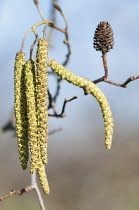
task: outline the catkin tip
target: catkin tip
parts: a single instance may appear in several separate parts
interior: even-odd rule
[[[105,143],[106,149],[111,149],[112,143],[111,142],[109,143]]]

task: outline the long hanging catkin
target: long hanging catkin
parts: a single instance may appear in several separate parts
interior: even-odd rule
[[[72,72],[66,69],[65,67],[54,60],[51,60],[49,64],[49,65],[54,72],[59,76],[71,83],[73,83],[72,84],[84,89],[86,86],[89,91],[97,100],[101,108],[103,114],[105,131],[105,144],[107,149],[110,149],[112,144],[113,127],[113,121],[112,114],[110,108],[110,106],[105,96],[101,90],[92,82],[87,79],[85,79],[72,73]]]
[[[27,168],[28,156],[28,126],[27,117],[26,100],[24,74],[24,68],[23,66],[25,62],[25,54],[22,52],[18,52],[16,55],[15,61],[14,72],[14,106],[16,125],[16,131],[18,144],[19,156],[21,165],[24,170]]]
[[[36,88],[38,88],[38,86],[36,86],[36,80],[35,63],[32,61],[28,60],[25,64],[25,80],[26,92],[27,106],[28,126],[28,132],[30,145],[31,159],[30,168],[30,172],[33,173],[37,170],[38,177],[40,181],[40,183],[45,194],[49,194],[50,191],[48,182],[45,170],[45,164],[43,163],[41,146],[42,144],[40,137],[40,133],[38,133],[38,128],[40,129],[37,123],[38,123],[37,118],[38,117],[37,113],[37,100],[36,100],[38,97],[36,93]],[[46,143],[43,145],[46,146]]]
[[[40,181],[40,183],[45,194],[49,194],[50,192],[49,186],[46,174],[45,169],[45,163],[44,165],[41,159],[40,160],[38,163],[38,167],[37,171],[38,177]]]
[[[39,159],[40,153],[40,145],[38,144],[37,131],[37,119],[36,100],[36,81],[35,68],[35,64],[33,61],[29,60],[27,62],[26,60],[24,71],[25,69],[25,80],[26,92],[27,108],[28,126],[28,131],[30,147],[31,158],[30,163],[30,172],[33,173],[34,173],[37,167],[38,157]]]
[[[40,149],[41,157],[42,161],[44,164],[48,162],[47,157],[47,149],[48,131],[48,111],[47,107],[48,91],[47,93],[48,85],[48,75],[47,71],[48,65],[46,61],[47,61],[48,57],[48,42],[43,38],[38,41],[38,46],[36,56],[36,71],[37,77],[36,81],[37,103],[37,111],[38,129],[38,138],[40,142]]]

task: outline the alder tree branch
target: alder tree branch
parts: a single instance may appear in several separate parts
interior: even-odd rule
[[[75,96],[70,99],[65,99],[63,104],[61,113],[59,114],[57,114],[56,108],[54,103],[52,106],[54,114],[49,114],[50,117],[62,118],[66,116],[65,110],[67,102],[69,102],[75,99],[77,99],[77,96]]]
[[[66,66],[66,65],[69,61],[70,56],[71,54],[71,50],[69,41],[68,28],[68,21],[65,14],[64,13],[60,7],[56,2],[53,2],[53,4],[56,10],[57,9],[59,11],[65,22],[65,26],[66,24],[65,29],[64,31],[63,29],[63,33],[64,33],[66,38],[63,43],[67,45],[68,52],[66,56],[66,58],[62,65],[65,66]],[[53,26],[54,28],[58,30],[59,29],[55,26]]]
[[[113,85],[121,87],[126,88],[129,83],[137,79],[139,79],[139,75],[129,77],[124,83],[120,83],[112,81],[108,79],[108,71],[107,56],[106,58],[107,53],[103,53],[105,54],[102,54],[103,63],[104,71],[104,76],[93,81],[91,81],[95,84],[101,82],[105,82],[110,84]]]
[[[46,210],[46,208],[45,208],[42,196],[38,186],[37,181],[36,172],[33,174],[31,174],[31,185],[27,186],[28,187],[23,188],[20,190],[12,190],[7,194],[3,196],[0,197],[0,201],[4,201],[3,200],[8,198],[14,195],[23,195],[25,193],[29,192],[33,190],[35,190],[40,206],[42,210]]]

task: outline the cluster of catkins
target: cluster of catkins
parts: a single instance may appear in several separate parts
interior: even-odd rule
[[[29,157],[30,153],[30,172],[33,173],[37,171],[38,176],[43,189],[44,193],[49,193],[49,187],[45,171],[45,164],[47,164],[47,151],[48,129],[48,110],[47,105],[48,93],[47,88],[48,90],[48,75],[47,71],[48,67],[46,60],[48,59],[48,42],[43,38],[38,41],[36,57],[36,62],[32,60],[25,60],[25,54],[21,51],[16,54],[14,71],[14,75],[15,99],[14,104],[16,124],[16,133],[18,142],[19,154],[20,161],[21,165],[24,170],[27,168],[27,164]]]
[[[87,92],[93,95],[100,105],[104,120],[105,134],[105,144],[107,149],[110,149],[112,144],[113,128],[113,120],[111,111],[110,106],[104,94],[93,82],[89,80],[76,75],[54,60],[48,60],[48,42],[43,38],[38,41],[38,46],[36,56],[36,61],[31,60],[25,61],[25,54],[21,51],[16,54],[14,73],[15,95],[15,107],[16,129],[17,138],[20,157],[20,161],[23,169],[26,169],[28,160],[29,154],[31,155],[30,162],[30,172],[33,173],[37,171],[38,176],[43,189],[44,193],[49,194],[49,187],[45,171],[45,164],[47,164],[47,151],[48,129],[48,110],[47,106],[48,102],[48,85],[47,70],[49,66],[57,75],[66,80],[70,83],[83,89],[85,93]]]

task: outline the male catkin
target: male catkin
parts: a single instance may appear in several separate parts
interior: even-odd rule
[[[54,72],[59,76],[66,80],[70,83],[84,89],[86,87],[90,92],[97,100],[101,108],[103,114],[105,131],[105,144],[107,149],[111,149],[113,130],[113,121],[112,114],[110,108],[110,106],[105,96],[101,90],[92,82],[87,79],[85,79],[72,73],[72,72],[66,69],[65,67],[54,60],[51,60],[49,64],[49,65]]]
[[[29,60],[27,61],[26,61],[24,70],[25,72],[25,80],[26,92],[27,108],[28,126],[28,131],[30,147],[31,158],[30,165],[30,172],[33,173],[34,173],[37,167],[38,158],[40,155],[40,147],[38,143],[37,132],[37,119],[36,100],[36,81],[35,68],[35,64],[33,61]]]
[[[25,89],[24,76],[24,68],[23,66],[25,62],[25,54],[22,52],[18,52],[16,55],[14,69],[14,106],[16,125],[16,131],[18,144],[19,156],[21,165],[24,170],[27,168],[28,156],[28,125],[27,118],[26,99]]]
[[[38,46],[36,56],[36,71],[37,77],[36,82],[37,90],[36,88],[37,96],[37,112],[38,130],[38,138],[40,142],[40,149],[42,161],[44,164],[48,162],[47,159],[47,149],[48,131],[48,111],[47,107],[48,91],[47,93],[48,85],[48,75],[47,70],[48,66],[46,60],[47,62],[48,56],[48,42],[43,38],[38,41]]]
[[[39,164],[38,162],[38,167],[37,171],[38,177],[40,181],[42,188],[45,194],[49,194],[50,192],[49,186],[46,174],[45,169],[45,165],[43,164],[41,158]]]

